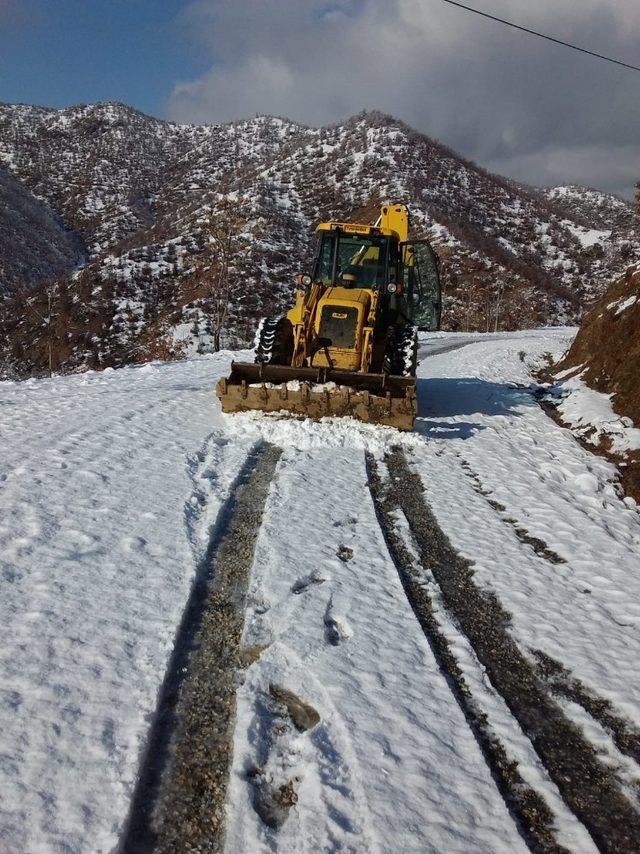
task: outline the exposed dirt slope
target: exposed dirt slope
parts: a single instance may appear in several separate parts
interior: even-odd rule
[[[594,389],[612,395],[612,404],[618,414],[631,418],[636,426],[640,425],[640,265],[628,269],[624,275],[613,283],[585,318],[579,332],[563,362],[558,366],[558,370],[581,366],[588,367],[582,378]]]
[[[591,388],[611,396],[612,406],[618,415],[631,419],[636,427],[640,427],[640,264],[629,268],[625,274],[614,282],[586,316],[570,349],[561,363],[555,369],[556,374],[573,368],[577,371],[585,369],[581,377]],[[621,474],[625,490],[640,502],[640,451],[631,451],[621,462]],[[602,450],[606,453],[611,449],[602,446]]]

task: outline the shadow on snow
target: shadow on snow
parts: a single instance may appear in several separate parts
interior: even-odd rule
[[[415,431],[429,438],[449,439],[453,438],[466,439],[489,426],[486,417],[520,417],[519,408],[523,406],[537,406],[536,402],[527,390],[512,385],[488,381],[472,377],[460,378],[417,378],[418,415],[414,427]],[[482,418],[482,422],[473,420],[473,416]],[[446,417],[454,420],[445,422]]]

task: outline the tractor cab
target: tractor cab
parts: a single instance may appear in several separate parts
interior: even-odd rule
[[[322,231],[312,278],[328,286],[377,290],[383,289],[388,280],[388,269],[390,257],[393,263],[397,264],[397,241],[392,241],[388,235],[376,234],[359,234],[349,231],[353,226],[335,227],[330,231]]]
[[[386,312],[396,313],[422,330],[433,331],[439,329],[441,309],[441,288],[437,258],[428,241],[401,241],[402,234],[390,228],[342,223],[323,223],[317,228],[320,237],[311,280],[331,289],[356,289],[376,292]],[[357,302],[362,302],[362,293],[351,297]],[[337,297],[335,290],[330,296]],[[352,295],[344,295],[347,300]]]

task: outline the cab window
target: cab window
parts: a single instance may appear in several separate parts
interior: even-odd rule
[[[313,277],[325,284],[334,284],[347,287],[372,288],[383,288],[387,281],[388,246],[389,242],[387,238],[379,236],[367,236],[341,233],[323,235],[321,241]],[[335,282],[332,280],[335,259]]]
[[[437,260],[435,254],[427,241],[403,244],[404,263],[403,268],[403,283],[411,316],[412,322],[421,329],[431,331],[438,330],[440,326],[441,302],[441,288]]]
[[[332,279],[334,246],[335,240],[334,236],[323,235],[321,239],[315,267],[313,277],[315,281],[321,281],[325,284],[330,284]]]

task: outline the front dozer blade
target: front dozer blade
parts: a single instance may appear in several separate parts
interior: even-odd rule
[[[219,380],[216,390],[223,412],[232,413],[251,411],[280,412],[317,419],[327,416],[350,416],[364,422],[392,426],[402,430],[411,430],[417,413],[415,378],[337,370],[325,368],[299,368],[286,366],[233,362],[230,377]]]

